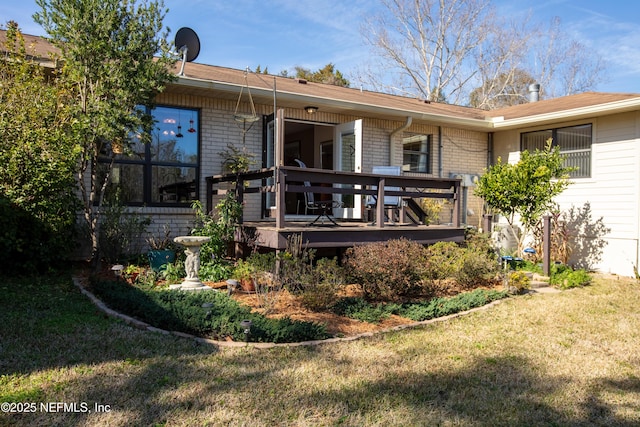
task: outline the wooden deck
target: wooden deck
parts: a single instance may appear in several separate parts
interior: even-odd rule
[[[259,247],[281,250],[286,248],[288,238],[293,235],[300,234],[305,245],[310,248],[345,248],[360,244],[404,238],[427,245],[442,241],[451,241],[462,242],[464,238],[464,228],[441,225],[386,224],[382,229],[364,222],[339,222],[337,226],[330,224],[308,226],[308,223],[300,222],[287,222],[285,227],[277,228],[274,221],[247,223],[243,224],[244,232],[255,236],[256,242]]]
[[[424,244],[430,244],[440,241],[464,241],[464,228],[460,226],[460,180],[411,176],[393,176],[283,166],[276,168],[265,169],[234,175],[220,175],[207,178],[207,210],[213,210],[213,194],[219,194],[218,185],[236,181],[237,199],[242,202],[246,193],[275,193],[274,217],[256,221],[242,220],[236,241],[247,240],[240,236],[253,236],[258,247],[281,250],[286,248],[288,238],[295,234],[302,234],[302,240],[309,248],[328,248],[341,249],[359,244],[404,238]],[[314,222],[314,216],[301,221],[291,221],[285,214],[285,193],[306,193],[320,194],[359,194],[363,196],[373,196],[380,200],[385,200],[385,196],[396,196],[402,198],[403,202],[399,214],[399,221],[393,223],[385,222],[386,208],[380,204],[374,209],[376,221],[372,223],[363,218],[356,220],[341,220],[336,218],[336,225],[325,218],[325,222]],[[424,225],[416,200],[422,198],[437,198],[452,201],[452,225]],[[415,216],[407,211],[413,207]],[[311,184],[301,185],[302,181]]]

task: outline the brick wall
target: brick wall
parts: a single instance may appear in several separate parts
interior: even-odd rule
[[[214,99],[189,95],[170,93],[162,93],[156,101],[160,105],[200,108],[200,140],[201,144],[200,199],[204,204],[206,200],[204,177],[222,173],[220,153],[231,143],[239,147],[242,143],[242,131],[232,118],[237,104],[235,100]],[[413,124],[406,132],[432,134],[432,173],[428,176],[438,176],[439,172],[438,158],[440,147],[442,148],[442,177],[448,177],[450,172],[481,173],[487,162],[487,137],[485,133],[448,128],[442,128],[442,141],[438,141],[439,127],[434,125]],[[401,165],[403,161],[402,156],[402,131],[391,137],[391,133],[405,124],[401,121],[366,118],[363,121],[363,172],[371,172],[372,167],[378,165]],[[152,218],[152,223],[147,233],[162,236],[165,223],[170,226],[172,236],[188,234],[193,224],[194,217],[193,212],[189,207],[149,207],[142,210]],[[343,123],[352,121],[361,117],[349,115],[341,115],[319,111],[312,116],[300,109],[285,109],[286,119],[311,120],[321,123]],[[263,124],[261,120],[254,123],[246,133],[245,140],[246,147],[252,152],[256,153],[257,167],[261,166],[262,154]],[[245,197],[245,218],[249,220],[260,218],[261,199],[259,194],[250,194]],[[476,215],[481,215],[481,203],[473,194],[469,191],[468,206],[474,210]],[[262,105],[258,104],[254,107],[259,116],[273,113],[273,105]],[[246,103],[239,106],[240,111],[250,111],[250,106]],[[450,214],[446,212],[442,214],[444,223],[450,220]],[[214,199],[214,205],[220,198]]]

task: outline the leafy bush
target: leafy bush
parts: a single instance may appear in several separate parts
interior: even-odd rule
[[[467,310],[485,305],[493,301],[508,297],[508,292],[482,289],[476,289],[475,291],[460,294],[449,298],[435,298],[425,302],[418,303],[404,304],[398,314],[416,321],[421,321],[444,316]]]
[[[206,236],[210,237],[210,241],[202,245],[200,251],[200,258],[207,261],[227,257],[228,247],[234,240],[234,233],[239,220],[242,215],[242,205],[238,203],[233,192],[229,192],[216,206],[215,212],[210,215],[204,211],[202,204],[198,201],[194,201],[191,206],[194,211],[196,218],[196,223],[191,232],[192,235]]]
[[[422,293],[427,289],[422,279],[424,275],[426,254],[425,249],[421,244],[404,239],[399,239],[361,245],[350,248],[346,251],[343,264],[348,270],[354,281],[362,286],[365,297],[370,300],[397,300],[403,297]]]
[[[520,270],[525,271],[541,274],[543,273],[542,264],[541,264],[527,260],[524,260],[515,266],[516,270]]]
[[[522,270],[518,270],[510,273],[508,277],[508,282],[509,288],[513,290],[516,293],[521,293],[525,290],[530,289],[530,280],[526,273]]]
[[[378,323],[393,314],[399,315],[417,321],[421,321],[444,316],[456,313],[485,305],[493,301],[506,298],[509,293],[502,291],[479,289],[470,292],[464,293],[448,298],[434,298],[428,301],[414,303],[394,304],[372,304],[359,297],[346,297],[339,300],[331,310],[337,314],[371,323]]]
[[[54,230],[49,225],[1,195],[0,196],[0,238],[2,242],[0,249],[0,270],[6,274],[31,274],[45,271],[65,261],[73,246],[72,234],[70,230]]]
[[[427,266],[425,272],[425,277],[432,280],[441,280],[452,278],[465,287],[479,286],[486,285],[494,279],[498,266],[495,258],[496,256],[487,238],[480,235],[472,235],[465,241],[464,246],[460,246],[454,242],[437,242],[427,248]]]
[[[462,256],[458,259],[457,268],[453,276],[458,283],[468,288],[474,286],[482,286],[490,284],[493,281],[498,270],[498,266],[494,254],[489,254],[483,251],[467,249],[462,252]]]
[[[245,339],[244,331],[240,324],[242,320],[252,320],[252,325],[248,339],[252,341],[285,342],[295,342],[329,338],[325,325],[313,322],[294,321],[288,318],[278,319],[269,319],[257,313],[252,313],[249,307],[241,305],[224,293],[215,291],[197,292],[189,292],[170,290],[143,290],[122,282],[104,281],[93,281],[91,285],[93,291],[111,307],[162,329],[180,331],[221,340],[231,337],[239,342]],[[202,308],[204,303],[210,303],[211,307]]]
[[[105,201],[105,207],[102,213],[102,223],[100,228],[99,241],[100,255],[109,263],[123,262],[133,260],[141,254],[144,241],[143,235],[145,234],[147,228],[151,223],[151,219],[136,211],[131,211],[122,204],[119,192],[115,192],[109,199]]]
[[[550,282],[551,284],[562,289],[567,289],[585,286],[591,283],[591,277],[587,271],[583,269],[574,270],[571,268],[563,264],[557,264],[552,267]]]
[[[170,284],[175,284],[181,282],[184,277],[186,277],[186,273],[184,264],[184,260],[180,259],[176,259],[173,263],[166,264],[164,268],[160,272],[160,276]]]
[[[316,310],[320,310],[327,309],[334,305],[339,298],[337,293],[345,283],[345,276],[343,268],[338,265],[337,259],[322,258],[316,263],[309,276],[310,280],[303,285],[299,293],[303,305],[308,308]]]
[[[76,196],[76,173],[78,154],[74,138],[69,137],[71,131],[73,102],[70,92],[62,86],[60,81],[43,72],[42,67],[32,59],[32,47],[25,41],[16,23],[9,22],[6,28],[5,39],[0,43],[3,51],[0,67],[0,237],[2,244],[0,251],[0,271],[6,274],[19,274],[43,272],[58,267],[61,262],[67,261],[71,251],[75,248],[73,235],[79,202]]]
[[[440,241],[426,248],[427,256],[427,267],[425,271],[425,274],[428,279],[435,280],[441,280],[453,277],[457,268],[458,259],[462,256],[464,250],[454,242],[450,242]]]
[[[233,268],[232,264],[227,261],[223,259],[217,259],[210,262],[202,263],[199,270],[198,275],[201,280],[217,282],[229,278],[232,274]]]

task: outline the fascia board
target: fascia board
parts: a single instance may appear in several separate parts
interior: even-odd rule
[[[330,98],[278,90],[276,95],[278,100],[293,102],[313,104],[320,107],[326,106],[356,113],[368,113],[398,117],[405,117],[410,116],[417,120],[434,121],[439,123],[463,126],[486,130],[491,130],[492,119],[472,119],[440,114],[429,114],[422,112],[353,102]],[[177,81],[177,85],[214,90],[218,90],[233,93],[239,93],[243,85],[182,76]],[[251,92],[254,97],[273,97],[273,90],[251,86]]]
[[[630,99],[595,105],[548,113],[534,115],[505,120],[503,117],[495,117],[491,119],[492,128],[497,129],[504,129],[515,128],[538,125],[542,123],[574,120],[589,117],[593,117],[636,110],[640,109],[640,97]]]
[[[483,119],[473,119],[441,114],[431,114],[413,110],[408,110],[377,105],[359,103],[337,99],[277,90],[277,98],[283,101],[314,104],[314,105],[331,107],[355,113],[367,113],[405,118],[410,115],[414,120],[428,121],[485,131],[500,130],[533,126],[550,122],[555,122],[571,120],[636,110],[640,109],[640,97],[630,99],[554,112],[507,119],[503,117],[487,117]],[[224,91],[230,93],[239,93],[244,85],[189,77],[179,75],[177,84],[190,87]],[[273,97],[273,89],[252,86],[251,90],[254,97]]]

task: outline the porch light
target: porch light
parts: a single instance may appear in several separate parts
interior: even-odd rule
[[[307,106],[303,108],[305,109],[305,111],[309,114],[313,114],[317,112],[318,111],[318,107],[314,106]]]

